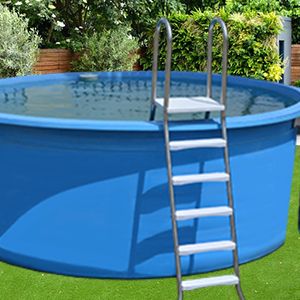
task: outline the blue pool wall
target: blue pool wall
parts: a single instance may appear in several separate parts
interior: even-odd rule
[[[33,269],[68,275],[107,278],[149,278],[175,275],[175,270],[162,124],[158,122],[100,122],[50,119],[5,115],[0,120],[0,162],[1,166],[0,209],[0,259],[6,262]],[[295,148],[296,131],[294,127],[294,119],[300,109],[297,105],[284,110],[265,114],[228,119],[229,145],[237,225],[239,255],[241,263],[253,260],[272,252],[282,245],[285,239]],[[199,149],[173,153],[174,174],[220,171],[224,169],[221,149]],[[225,184],[220,183],[207,183],[175,188],[178,209],[226,204]],[[229,238],[229,223],[227,217],[217,217],[179,223],[180,243],[203,242]],[[232,266],[231,252],[216,252],[183,258],[183,273],[190,274],[205,272]],[[217,121],[202,121],[180,126],[171,124],[171,139],[181,139],[214,137],[219,135],[219,125]],[[296,89],[286,89],[296,98]]]

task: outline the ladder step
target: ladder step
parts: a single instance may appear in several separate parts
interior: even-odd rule
[[[170,147],[170,150],[175,151],[187,149],[200,148],[207,147],[219,147],[217,148],[225,147],[226,145],[226,140],[225,140],[221,138],[216,138],[214,139],[209,139],[193,140],[177,141],[173,141],[169,143]]]
[[[222,206],[218,207],[212,207],[196,209],[180,210],[176,211],[175,216],[176,214],[176,220],[179,221],[187,220],[201,217],[220,216],[228,216],[232,215],[232,208],[225,206]]]
[[[182,282],[181,286],[183,290],[191,290],[208,287],[215,286],[232,285],[236,285],[239,283],[239,279],[237,276],[233,275],[226,275],[222,276],[211,277],[200,279],[186,280]]]
[[[177,176],[173,176],[172,179],[174,185],[182,185],[195,183],[206,182],[221,182],[228,181],[229,179],[229,174],[225,173],[207,173],[203,174],[183,175]]]
[[[225,106],[220,104],[219,102],[207,97],[173,97],[168,100],[170,101],[169,102],[168,113],[194,113],[198,112],[217,111],[221,111],[225,110]],[[164,98],[158,98],[154,101],[163,108],[164,105]]]
[[[208,242],[204,243],[192,244],[182,245],[178,247],[179,253],[180,256],[192,255],[198,253],[214,251],[234,250],[235,248],[235,243],[232,241],[218,241],[216,242]]]

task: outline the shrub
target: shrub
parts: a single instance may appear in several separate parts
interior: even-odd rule
[[[226,5],[226,9],[232,12],[241,12],[241,13],[249,11],[254,11],[267,13],[274,12],[279,15],[284,16],[291,17],[292,21],[292,42],[295,44],[300,43],[300,0],[250,0],[252,1],[246,0],[227,0]]]
[[[115,9],[120,12],[120,21],[131,25],[131,31],[132,35],[138,39],[140,46],[144,47],[144,43],[146,39],[145,30],[150,25],[156,20],[160,18],[161,16],[165,16],[175,12],[184,12],[186,8],[179,0],[158,1],[140,0],[139,1],[133,0],[129,0],[125,1],[113,1],[116,5]]]
[[[300,87],[300,80],[296,80],[293,84],[294,86],[299,87]]]
[[[226,4],[226,0],[180,0],[186,7],[186,11],[189,12],[191,12],[197,9],[199,9],[203,11],[206,9],[211,8],[213,9],[221,7],[225,5]]]
[[[0,0],[4,4],[10,8],[15,10],[29,19],[29,26],[36,29],[42,38],[42,47],[69,47],[69,40],[77,39],[86,34],[90,35],[94,32],[100,32],[105,29],[116,28],[120,23],[130,25],[132,35],[138,38],[140,46],[144,46],[145,37],[144,32],[146,27],[161,16],[167,16],[176,12],[187,13],[199,9],[203,11],[209,9],[217,10],[222,7],[234,12],[239,12],[254,11],[267,13],[270,12],[275,12],[281,15],[292,17],[293,35],[293,43],[300,42],[300,0],[181,0],[156,1],[140,0],[113,0],[15,0]]]
[[[1,27],[0,36],[0,77],[10,77],[20,75],[25,75],[31,72],[33,66],[36,60],[40,39],[34,30],[28,30],[28,21],[19,16],[15,11],[11,11],[6,7],[0,5],[0,29]]]
[[[78,60],[73,63],[73,69],[76,71],[108,71],[131,70],[138,57],[136,53],[138,46],[137,41],[128,34],[128,28],[120,27],[115,30],[106,30],[101,33],[95,33],[90,36],[85,36],[83,46],[85,50],[80,55]]]
[[[230,13],[223,8],[217,12],[209,10],[202,12],[197,10],[191,14],[173,14],[168,17],[173,30],[173,42],[172,69],[176,70],[205,71],[206,67],[208,30],[209,24],[213,17],[218,15],[227,23],[229,36],[228,70],[230,74],[275,81],[279,80],[283,72],[282,62],[277,51],[276,38],[282,27],[279,17],[274,13],[258,13],[254,12],[236,13]],[[213,71],[217,73],[221,71],[221,51],[222,39],[220,30],[216,30],[214,36],[213,59]],[[150,69],[152,65],[152,45],[153,27],[148,33],[148,50],[145,56],[140,60],[145,69]],[[164,67],[165,51],[165,38],[161,38],[159,66],[162,70]]]
[[[116,20],[120,19],[120,13],[114,2],[106,0],[94,0],[92,1],[82,0],[2,0],[3,3],[12,10],[13,9],[28,19],[30,28],[35,28],[42,38],[42,42],[41,47],[45,48],[60,47],[68,47],[71,39],[77,39],[86,34],[90,34],[96,31],[99,32],[106,28],[113,28]]]
[[[8,9],[16,11],[20,15],[27,19],[28,19],[28,24],[30,28],[34,28],[38,33],[42,40],[40,45],[43,47],[47,47],[52,44],[55,45],[56,40],[65,40],[62,34],[62,30],[65,25],[60,18],[60,15],[55,6],[55,0],[8,0],[3,2],[3,4],[7,5]]]

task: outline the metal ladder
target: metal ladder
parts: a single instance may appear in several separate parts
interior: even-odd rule
[[[172,50],[172,31],[169,23],[167,19],[161,18],[157,24],[154,36],[154,41],[151,106],[150,120],[154,120],[157,105],[163,107],[164,113],[164,131],[170,201],[174,247],[176,266],[178,299],[182,300],[184,291],[192,290],[210,286],[229,285],[235,285],[239,299],[243,300],[245,299],[241,288],[235,225],[233,206],[233,200],[229,159],[227,139],[226,118],[227,63],[228,41],[227,27],[221,18],[214,18],[209,26],[208,49],[207,65],[208,69],[207,78],[207,97],[170,97],[171,58]],[[220,112],[221,125],[222,131],[222,138],[218,138],[194,140],[170,141],[169,132],[169,114],[204,112],[207,119],[212,111]],[[210,173],[173,176],[171,151],[175,151],[198,148],[223,148],[225,167],[225,173]],[[226,251],[233,251],[234,271],[235,275],[229,275],[189,280],[182,280],[181,265],[181,261],[180,257],[186,255],[192,255],[203,252],[216,251]],[[179,245],[177,222],[179,221],[212,216],[226,216],[230,217],[231,240],[227,241],[220,241],[183,245]],[[203,182],[225,182],[227,190],[228,206],[211,207],[182,210],[176,210],[174,190],[174,186],[177,186]],[[216,101],[212,98],[212,50],[213,28],[217,23],[221,26],[223,35],[222,79],[222,89],[220,102]],[[165,75],[164,98],[156,98],[156,91],[159,39],[160,30],[162,25],[166,27],[167,43],[167,52],[165,68]]]

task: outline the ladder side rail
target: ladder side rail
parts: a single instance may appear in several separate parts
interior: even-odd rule
[[[231,238],[233,242],[237,245],[237,240],[235,222],[235,218],[232,187],[231,176],[231,171],[230,167],[229,156],[228,144],[227,142],[223,150],[224,156],[225,168],[225,172],[230,175],[229,176],[230,180],[226,182],[226,187],[229,207],[233,210],[233,214],[230,215],[230,228]],[[239,262],[238,257],[238,248],[236,245],[235,249],[232,250],[233,252],[234,271],[236,276],[240,279]],[[226,113],[225,110],[221,112],[221,118],[222,134],[223,138],[227,141],[226,117]],[[240,280],[239,279],[239,283],[236,285],[236,289],[240,299],[243,300],[245,299],[242,291],[241,286]]]
[[[209,28],[208,36],[207,57],[207,97],[212,98],[212,53],[213,33],[214,25],[219,24],[222,30],[223,39],[222,60],[222,88],[221,92],[220,103],[226,107],[227,82],[228,55],[228,33],[226,25],[221,18],[215,17],[211,22]],[[205,119],[209,118],[210,114],[208,111],[205,115]]]
[[[178,296],[178,300],[182,300],[183,296],[182,281],[181,264],[179,252],[178,233],[176,217],[176,211],[174,190],[173,183],[172,164],[170,146],[169,124],[168,123],[169,119],[168,112],[170,93],[171,64],[172,46],[172,32],[171,27],[167,19],[161,18],[158,22],[156,28],[154,36],[153,66],[152,72],[152,84],[151,107],[151,113],[150,120],[154,120],[155,116],[156,104],[155,105],[156,95],[158,64],[159,36],[161,25],[164,25],[166,29],[167,39],[167,53],[165,67],[165,75],[164,98],[164,129],[165,145],[167,166],[169,195],[170,199],[170,203],[172,226],[174,248],[176,269],[177,288]]]
[[[211,22],[209,28],[208,43],[207,72],[207,97],[212,97],[212,53],[213,31],[215,25],[219,24],[222,30],[223,39],[222,60],[222,77],[221,90],[220,103],[225,106],[225,110],[221,112],[221,120],[222,136],[224,140],[228,141],[227,136],[226,115],[227,93],[227,79],[228,57],[228,33],[226,25],[221,18],[214,18]],[[234,208],[232,188],[230,163],[229,160],[229,156],[228,143],[226,143],[223,153],[224,153],[225,171],[229,176],[230,180],[226,182],[226,187],[229,206],[232,210]],[[237,245],[237,240],[235,224],[235,214],[233,213],[230,217],[230,228],[232,241]],[[240,279],[239,263],[238,260],[238,246],[233,249],[234,270],[237,277]],[[241,288],[240,280],[236,286],[237,292],[240,299],[243,300],[245,299]],[[204,117],[209,118],[209,113]]]
[[[169,134],[168,115],[166,108],[164,111],[164,130],[166,153],[167,166],[168,178],[168,183],[170,203],[171,214],[172,226],[173,239],[174,247],[175,258],[176,270],[177,288],[178,300],[182,300],[183,298],[182,279],[181,264],[179,250],[179,243],[177,223],[176,216],[176,210],[174,190],[173,182],[172,165],[170,146],[169,144],[170,140]]]
[[[225,106],[225,110],[221,111],[221,116],[222,138],[228,141],[227,134],[226,117],[227,93],[227,79],[228,57],[228,34],[226,25],[223,20],[219,18],[216,18],[212,20],[210,27],[210,39],[212,44],[212,31],[215,24],[219,23],[221,27],[223,36],[222,64],[222,87],[221,92],[220,103]],[[234,212],[234,204],[232,188],[230,161],[229,160],[229,151],[227,142],[224,148],[223,154],[224,152],[225,171],[229,176],[230,180],[226,182],[226,187],[229,206]],[[235,222],[235,213],[230,215],[230,228],[232,241],[237,245],[237,241]],[[236,246],[233,250],[234,269],[236,276],[240,279],[239,263],[238,256],[238,247]],[[240,280],[236,286],[236,289],[240,299],[244,300],[245,298],[242,291]],[[210,94],[211,92],[212,76],[212,72],[210,72]],[[211,63],[210,66],[211,69]]]
[[[233,242],[237,245],[237,240],[235,222],[235,218],[232,187],[231,177],[232,179],[229,157],[228,143],[227,142],[223,150],[223,151],[225,166],[225,172],[230,175],[229,176],[230,180],[226,182],[226,187],[229,207],[233,210],[233,214],[230,215],[230,228],[231,238]],[[234,271],[236,276],[240,279],[239,262],[238,257],[238,248],[236,245],[235,249],[232,250],[233,252]],[[226,110],[225,110],[221,112],[221,117],[222,135],[225,140],[228,141],[227,137],[226,120]],[[240,280],[239,279],[239,283],[236,285],[236,289],[240,299],[243,300],[245,299],[242,291],[241,286]]]
[[[176,269],[177,288],[178,300],[183,300],[182,278],[181,265],[179,250],[179,241],[177,224],[176,215],[176,210],[174,188],[173,184],[172,161],[170,146],[169,119],[168,109],[169,105],[170,91],[171,65],[172,45],[172,33],[170,25],[166,19],[167,41],[167,53],[165,71],[164,110],[164,129],[165,145],[167,166],[168,178],[168,183],[170,202],[172,228],[174,248]]]
[[[159,41],[161,26],[164,25],[166,29],[167,45],[167,53],[165,67],[165,86],[164,101],[164,105],[167,109],[169,105],[170,91],[170,85],[171,69],[172,39],[172,32],[170,24],[166,18],[161,18],[157,23],[154,35],[153,54],[152,80],[151,100],[150,117],[150,121],[153,121],[155,119],[156,105],[155,103],[157,91],[157,85],[158,65],[158,61]]]

